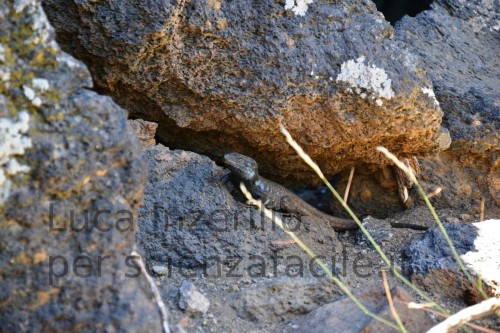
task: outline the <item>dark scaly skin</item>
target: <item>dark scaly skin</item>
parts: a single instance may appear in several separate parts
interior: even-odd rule
[[[282,186],[276,183],[261,177],[258,173],[258,166],[256,162],[249,157],[236,153],[232,153],[224,155],[224,162],[231,172],[236,181],[243,182],[244,184],[254,197],[261,200],[266,207],[275,210],[299,215],[313,222],[325,221],[335,230],[340,231],[357,229],[358,225],[353,220],[338,218],[324,213],[309,205],[294,193]]]
[[[336,217],[323,213],[307,203],[294,193],[282,186],[274,182],[261,177],[258,173],[258,165],[254,159],[238,153],[229,153],[224,156],[224,162],[230,171],[234,181],[238,182],[243,182],[254,198],[260,199],[267,208],[275,210],[299,215],[307,219],[312,222],[326,221],[334,230],[341,231],[359,229],[355,221]],[[415,224],[401,223],[391,223],[391,226],[397,228],[409,228],[417,230],[425,230],[429,228]]]

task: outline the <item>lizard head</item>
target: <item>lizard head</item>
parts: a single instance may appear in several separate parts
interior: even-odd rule
[[[243,180],[250,181],[255,179],[258,175],[258,166],[255,160],[251,158],[241,154],[237,153],[229,153],[224,155],[224,163],[234,175]]]

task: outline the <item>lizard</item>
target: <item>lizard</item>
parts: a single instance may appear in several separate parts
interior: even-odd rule
[[[257,162],[253,159],[247,156],[233,152],[224,155],[224,163],[230,171],[233,182],[239,183],[242,182],[256,199],[260,199],[267,208],[292,214],[296,214],[313,222],[320,221],[327,222],[334,230],[339,231],[354,230],[359,228],[357,224],[354,220],[346,219],[333,216],[320,211],[302,200],[298,195],[279,184],[265,178],[259,175]],[[426,230],[427,227],[414,224],[391,222],[391,226],[397,228],[409,228],[419,230]]]

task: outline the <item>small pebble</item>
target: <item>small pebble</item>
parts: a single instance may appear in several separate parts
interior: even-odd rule
[[[471,215],[469,214],[461,214],[461,216],[460,216],[462,220],[467,221],[471,219]]]
[[[157,274],[158,275],[162,276],[163,275],[167,275],[168,273],[168,267],[166,266],[158,265],[154,265],[152,268],[153,272]]]
[[[252,284],[252,281],[249,279],[244,279],[240,280],[240,283],[245,286],[248,286]]]
[[[198,291],[192,282],[188,280],[184,281],[179,289],[179,294],[180,296],[178,304],[180,308],[185,310],[190,313],[195,314],[206,313],[210,305],[210,303],[208,299]]]

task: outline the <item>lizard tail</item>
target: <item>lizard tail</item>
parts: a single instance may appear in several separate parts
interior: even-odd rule
[[[354,220],[339,218],[330,218],[328,222],[333,229],[337,231],[341,231],[354,230],[358,229],[359,227],[355,221]]]

